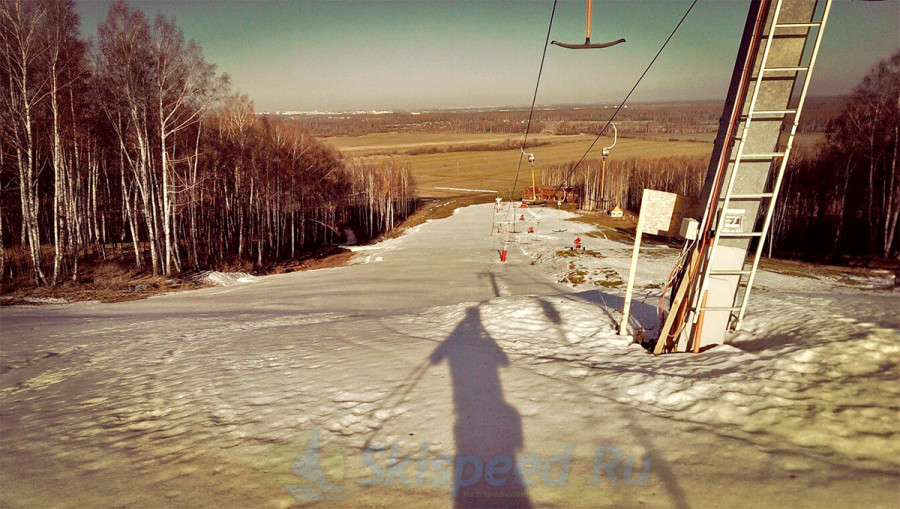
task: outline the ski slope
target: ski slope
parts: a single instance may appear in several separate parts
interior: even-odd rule
[[[452,217],[418,226],[400,237],[370,246],[352,246],[356,254],[347,267],[233,280],[223,286],[115,304],[83,303],[3,308],[0,326],[0,501],[4,507],[162,506],[293,507],[317,501],[320,506],[533,507],[889,507],[897,505],[900,474],[898,361],[900,357],[900,293],[883,289],[888,276],[832,278],[762,272],[743,331],[726,344],[697,355],[653,356],[616,331],[631,247],[549,208],[528,216],[537,233],[514,236],[507,263],[500,263],[498,236],[491,236],[492,204],[459,209]],[[659,288],[678,252],[666,246],[649,246],[638,271],[633,327],[654,328]],[[585,240],[585,253],[567,250],[577,235]]]

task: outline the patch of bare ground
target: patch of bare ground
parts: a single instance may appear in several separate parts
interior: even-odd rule
[[[777,258],[760,258],[760,268],[774,272],[792,276],[812,278],[823,277],[832,277],[845,284],[854,285],[863,285],[867,283],[852,278],[852,276],[866,277],[878,272],[900,272],[900,261],[895,260],[871,259],[840,259],[831,263],[812,261],[793,260]]]
[[[773,272],[789,275],[812,278],[827,277],[835,278],[847,284],[860,285],[864,283],[852,278],[852,276],[864,277],[873,275],[874,271],[886,271],[895,272],[900,271],[900,260],[882,259],[870,257],[845,257],[834,260],[818,260],[808,261],[764,256],[760,261],[760,268]],[[603,212],[591,212],[577,211],[571,206],[564,205],[563,208],[578,213],[573,220],[595,226],[596,230],[588,235],[626,243],[633,243],[636,226],[636,215],[626,210],[624,218],[613,218]],[[653,245],[667,245],[678,249],[683,241],[645,234],[641,243]]]
[[[593,226],[596,228],[589,236],[627,243],[633,242],[636,225],[636,216],[630,212],[626,212],[623,218],[614,218],[604,211],[576,211],[574,206],[565,205],[561,208],[575,212],[578,215],[572,219],[575,221],[585,223]]]
[[[190,290],[211,286],[204,278],[206,271],[192,270],[165,276],[155,276],[145,271],[136,271],[124,252],[118,257],[105,260],[82,260],[77,282],[67,279],[55,285],[36,285],[31,279],[17,278],[0,284],[0,306],[53,304],[82,301],[117,302],[142,299],[165,293]],[[296,259],[270,263],[260,268],[249,262],[233,262],[220,264],[214,269],[227,272],[247,272],[257,275],[276,274],[343,266],[353,254],[349,250],[336,246],[329,246],[307,252]]]
[[[338,246],[326,246],[307,253],[298,259],[272,263],[260,269],[248,271],[255,275],[260,275],[279,274],[310,270],[339,267],[345,265],[352,256],[352,251]]]
[[[74,281],[68,278],[53,285],[37,285],[32,281],[21,278],[3,283],[0,287],[0,305],[33,305],[80,301],[116,302],[140,299],[168,292],[188,290],[207,286],[199,276],[200,272],[188,272],[167,276],[155,276],[146,272],[139,272],[114,260],[96,262],[84,261],[80,269],[78,279]]]

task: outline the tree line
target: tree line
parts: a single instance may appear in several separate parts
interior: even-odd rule
[[[291,114],[271,115],[275,117],[291,118],[301,123],[317,136],[353,136],[377,133],[402,132],[522,134],[527,123],[528,109],[518,108],[408,112],[404,111],[371,113]],[[630,105],[620,111],[616,119],[620,131],[631,133],[700,133],[717,131],[723,101],[694,101],[692,102]],[[530,131],[564,135],[579,134],[598,134],[614,110],[616,105],[575,107],[544,107],[536,109]],[[847,99],[842,97],[808,98],[808,108],[799,127],[800,132],[823,132],[829,120],[839,113]]]
[[[602,166],[602,159],[585,159],[576,169],[574,161],[570,163],[551,165],[542,170],[542,182],[547,185],[573,187],[579,190],[578,208],[587,211],[607,210],[617,205],[624,210],[639,211],[642,190],[646,188],[675,193],[690,197],[699,197],[708,163],[708,157],[680,155],[657,158],[630,158],[622,160],[612,159],[608,160],[605,180],[602,185],[606,192],[601,192]]]
[[[336,241],[345,225],[360,225],[372,237],[384,231],[415,208],[410,168],[389,161],[379,166],[353,166],[295,122],[258,116],[249,97],[232,91],[227,77],[204,59],[199,45],[187,39],[173,19],[159,15],[153,20],[119,0],[98,27],[96,40],[90,43],[80,36],[73,0],[0,0],[0,280],[28,277],[39,284],[55,283],[66,277],[78,280],[79,264],[88,256],[106,257],[109,249],[128,249],[134,268],[163,275],[245,259],[257,263],[294,257],[305,250]]]
[[[798,253],[815,252],[832,257],[843,255],[875,255],[883,258],[900,257],[900,169],[897,164],[900,153],[900,49],[874,66],[855,89],[842,111],[828,123],[826,140],[814,149],[796,154],[783,184],[781,204],[773,221],[775,248]]]

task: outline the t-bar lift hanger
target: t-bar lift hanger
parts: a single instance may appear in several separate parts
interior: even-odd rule
[[[592,0],[587,0],[586,28],[585,35],[585,44],[575,44],[563,43],[555,40],[550,42],[560,47],[568,49],[598,49],[607,48],[627,41],[623,38],[613,41],[602,43],[591,43],[591,32]]]

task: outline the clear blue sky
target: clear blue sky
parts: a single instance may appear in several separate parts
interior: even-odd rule
[[[393,109],[527,105],[531,99],[553,1],[416,2],[412,1],[242,1],[132,0],[129,5],[144,10],[152,20],[158,12],[174,17],[184,33],[202,46],[206,59],[231,75],[235,88],[253,97],[258,111]],[[594,0],[593,41],[627,38],[628,42],[607,50],[569,51],[550,46],[538,99],[539,104],[619,102],[691,2],[684,0]],[[635,102],[724,98],[749,2],[736,0],[701,0],[633,97]],[[900,48],[900,0],[874,2],[835,0],[811,91],[815,95],[847,94],[873,64]],[[560,0],[550,38],[572,42],[584,41],[584,0]],[[97,23],[104,17],[112,0],[80,0],[77,7],[85,36],[95,36]]]

